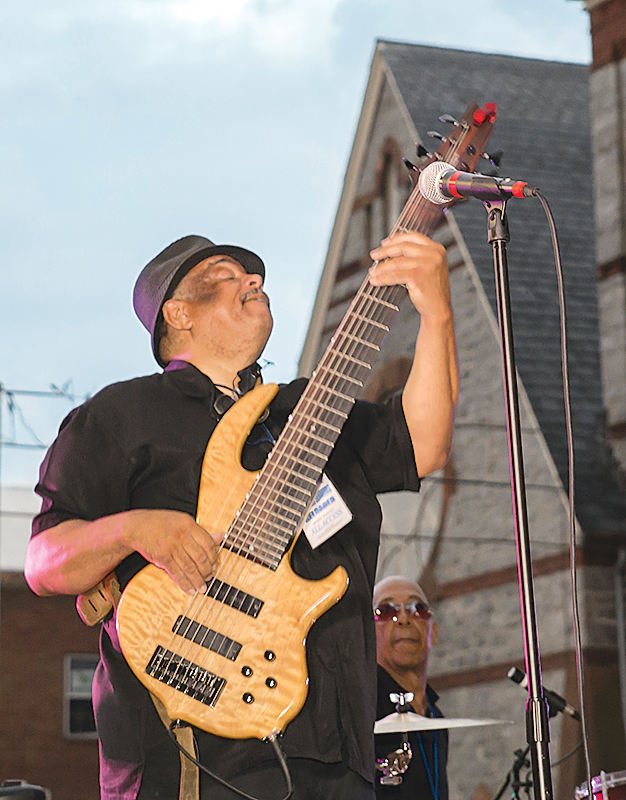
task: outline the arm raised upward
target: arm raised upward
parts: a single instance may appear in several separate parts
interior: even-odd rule
[[[372,258],[377,262],[370,272],[370,282],[374,285],[406,284],[411,301],[420,315],[420,327],[411,371],[403,392],[403,409],[413,445],[418,473],[421,477],[443,467],[450,452],[458,390],[458,370],[447,261],[445,248],[421,233],[413,232],[402,232],[383,240],[380,246],[371,252]]]

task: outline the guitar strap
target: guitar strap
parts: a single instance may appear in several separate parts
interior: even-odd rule
[[[181,770],[179,800],[199,800],[199,769],[181,750],[180,754]],[[197,759],[198,755],[192,726],[173,727],[173,732],[180,747]],[[169,717],[163,704],[154,694],[149,693],[161,720],[169,731],[173,722]]]
[[[87,625],[92,627],[103,621],[117,606],[121,595],[120,586],[115,571],[111,571],[100,583],[91,589],[79,595],[76,600],[76,607],[81,620]]]
[[[120,598],[120,589],[116,574],[113,571],[95,587],[79,596],[76,602],[78,612],[83,622],[91,627],[101,622],[116,608]],[[179,800],[199,800],[199,768],[180,751],[181,773]],[[189,726],[173,727],[173,733],[180,747],[197,758],[197,752],[193,729]],[[173,722],[169,717],[163,704],[156,696],[150,693],[153,702],[161,720],[165,726],[169,730]]]

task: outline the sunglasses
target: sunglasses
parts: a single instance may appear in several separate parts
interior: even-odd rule
[[[374,616],[376,621],[388,621],[390,620],[397,621],[400,610],[404,609],[407,614],[416,618],[426,620],[430,619],[432,614],[428,604],[418,600],[413,600],[406,604],[389,602],[382,603],[374,609]]]

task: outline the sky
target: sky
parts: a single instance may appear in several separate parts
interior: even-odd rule
[[[46,446],[71,407],[109,383],[156,371],[147,333],[133,314],[131,302],[133,284],[143,265],[174,239],[194,232],[218,242],[239,244],[259,252],[267,265],[267,288],[276,324],[265,354],[264,380],[281,383],[295,376],[339,197],[377,38],[577,63],[590,62],[589,18],[581,0],[450,0],[444,4],[417,0],[2,0],[0,7],[0,277],[0,400],[0,483],[32,486]],[[71,398],[28,396],[18,392],[45,392],[61,386]]]

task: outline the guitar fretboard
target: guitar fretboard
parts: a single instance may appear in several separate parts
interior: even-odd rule
[[[234,521],[225,543],[229,548],[272,569],[277,567],[299,528],[318,486],[322,472],[355,401],[361,393],[383,341],[406,293],[404,286],[372,286],[367,277],[358,291],[257,479],[253,488]],[[392,232],[419,228],[423,233],[430,232],[441,214],[415,190]]]
[[[406,290],[400,286],[373,287],[367,281],[358,293],[294,410],[229,533],[229,547],[272,568],[276,568],[298,529],[314,495],[328,458],[356,399],[360,395],[374,359],[399,307],[399,303]]]
[[[406,291],[403,286],[372,286],[366,277],[338,328],[230,529],[224,544],[231,549],[272,569],[276,569],[301,525],[317,489],[323,470],[354,403],[362,391],[373,363]],[[445,140],[436,157],[467,171],[473,169],[488,136],[495,116],[480,115],[477,104],[472,104],[462,120]],[[441,220],[443,207],[426,200],[416,185],[391,233],[413,230],[430,235]]]

